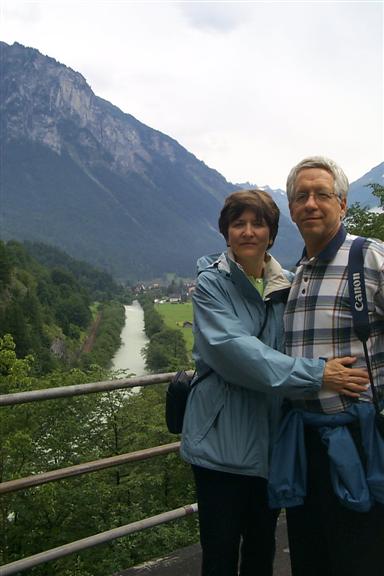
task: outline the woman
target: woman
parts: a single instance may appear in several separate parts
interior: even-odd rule
[[[226,200],[219,219],[219,228],[227,243],[228,250],[220,255],[203,257],[198,262],[198,282],[193,298],[194,314],[194,357],[198,374],[207,376],[191,390],[185,415],[180,455],[193,467],[199,509],[200,535],[203,553],[202,576],[233,576],[238,574],[240,548],[240,576],[272,576],[275,544],[274,537],[277,513],[269,509],[267,499],[268,462],[271,440],[279,417],[280,397],[298,397],[318,391],[322,384],[332,390],[348,389],[349,396],[358,396],[367,380],[364,370],[345,368],[354,358],[335,359],[330,361],[291,358],[279,352],[283,347],[283,318],[284,305],[290,286],[290,276],[267,251],[272,246],[278,230],[279,209],[267,192],[257,190],[233,192]]]

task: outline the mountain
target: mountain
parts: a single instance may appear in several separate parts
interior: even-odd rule
[[[264,186],[260,186],[249,182],[239,183],[234,185],[239,189],[258,189],[265,190],[273,199],[279,208],[281,212],[281,214],[290,217],[289,209],[288,204],[287,195],[285,191],[279,188],[275,189],[270,188],[268,185]]]
[[[373,183],[377,183],[384,186],[384,161],[377,166],[373,168],[367,173],[353,183],[351,183],[348,195],[348,206],[351,206],[353,203],[358,202],[363,206],[371,208],[379,206],[379,199],[372,194],[372,188],[366,185]]]
[[[1,43],[1,150],[3,167],[1,185],[1,234],[3,238],[25,239],[49,243],[65,250],[70,254],[103,268],[119,278],[156,276],[166,271],[175,271],[181,274],[193,273],[195,259],[209,248],[221,249],[222,243],[215,224],[218,208],[223,198],[234,189],[218,172],[210,169],[171,138],[146,126],[94,94],[81,75],[32,49],[17,44],[9,45]]]
[[[158,277],[167,272],[175,272],[181,276],[194,276],[196,259],[202,254],[223,250],[224,242],[217,229],[217,219],[225,197],[238,187],[210,168],[170,137],[143,124],[135,118],[95,95],[82,75],[34,49],[15,43],[11,46],[0,42],[0,72],[2,80],[0,95],[1,178],[0,201],[0,238],[43,242],[64,250],[71,256],[85,261],[106,271],[119,280],[134,280]],[[297,231],[282,208],[280,232],[272,252],[287,268],[293,264],[301,251],[302,243]],[[284,192],[276,191],[275,201],[284,203]]]

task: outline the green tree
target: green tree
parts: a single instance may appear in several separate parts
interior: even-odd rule
[[[2,244],[0,248],[0,269],[3,263],[5,268],[0,273],[0,336],[10,333],[13,337],[18,358],[32,353],[35,359],[34,368],[36,372],[45,373],[52,369],[60,361],[50,351],[53,339],[63,342],[62,350],[70,350],[79,345],[80,338],[88,327],[91,318],[89,293],[78,282],[72,273],[57,267],[51,271],[46,269],[29,255],[22,244],[10,240],[6,245]],[[62,356],[62,362],[67,361],[72,354]]]
[[[106,424],[102,416],[101,395],[92,395],[84,397],[49,401],[1,408],[0,425],[0,480],[4,481],[103,457],[103,441],[106,431]],[[106,528],[107,509],[99,504],[99,498],[109,506],[114,504],[104,494],[110,492],[109,485],[94,474],[71,480],[57,482],[3,496],[0,500],[0,532],[2,536],[0,547],[0,559],[5,563],[85,536]],[[107,373],[96,368],[88,372],[79,370],[57,371],[44,378],[37,379],[31,376],[33,358],[17,359],[13,338],[6,336],[0,339],[0,393],[11,393],[16,391],[70,385],[105,379]],[[62,574],[60,570],[56,573],[50,565],[36,569],[36,574]]]
[[[11,265],[4,242],[0,241],[0,291],[6,287],[9,283],[11,278]]]
[[[362,206],[357,202],[352,205],[347,211],[346,217],[344,223],[348,231],[353,234],[371,238],[379,239],[384,241],[384,212],[373,212]],[[384,186],[376,183],[371,183],[367,186],[371,187],[373,195],[379,198],[380,207],[384,210]]]
[[[158,312],[154,308],[152,299],[149,296],[145,295],[138,298],[142,307],[144,312],[145,332],[149,339],[156,333],[161,331],[165,327],[164,322],[162,318]]]
[[[99,306],[98,316],[99,320],[94,342],[91,351],[82,354],[80,360],[81,366],[91,366],[93,363],[106,368],[110,367],[111,360],[121,344],[120,334],[125,322],[125,311],[123,306],[120,302],[113,301],[106,302]]]
[[[176,370],[188,367],[189,364],[184,337],[181,331],[176,329],[166,328],[153,335],[149,342],[144,349],[144,355],[146,359],[146,365],[149,370],[153,372],[163,372]]]

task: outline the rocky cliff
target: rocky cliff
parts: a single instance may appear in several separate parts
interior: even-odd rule
[[[193,275],[196,258],[205,253],[221,250],[225,245],[217,230],[217,219],[224,197],[236,188],[216,171],[208,167],[170,137],[146,126],[108,102],[96,96],[82,75],[31,48],[16,43],[11,46],[0,42],[1,80],[0,104],[1,120],[1,159],[2,163],[0,229],[1,237],[42,241],[62,248],[70,254],[103,268],[120,279],[155,277],[166,272],[176,272],[181,275]],[[295,261],[301,245],[297,231],[283,215],[280,236],[273,253],[287,266]]]

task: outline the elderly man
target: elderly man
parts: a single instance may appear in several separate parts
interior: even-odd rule
[[[291,356],[324,357],[353,356],[357,358],[355,366],[365,366],[363,347],[354,332],[349,300],[348,283],[348,255],[354,236],[347,234],[342,222],[346,209],[348,180],[341,168],[333,161],[323,157],[311,157],[305,159],[292,169],[287,179],[287,191],[291,218],[296,223],[306,245],[291,290],[285,314],[286,350]],[[353,501],[348,508],[335,494],[335,484],[329,454],[329,429],[304,421],[307,491],[302,505],[287,508],[287,516],[292,569],[292,576],[382,576],[384,572],[384,506],[373,497],[361,512]],[[382,399],[384,388],[384,243],[370,240],[364,248],[364,267],[371,332],[368,347],[374,381]],[[368,411],[370,423],[374,417],[371,391],[369,387],[354,406],[350,398],[321,391],[312,399],[292,403],[299,414],[318,413],[339,416],[362,407]],[[357,448],[356,457],[360,459],[363,476],[367,475],[367,446],[362,433],[361,421],[358,417],[343,428],[343,441],[333,436],[338,459],[345,449],[337,442],[348,441]],[[379,482],[384,488],[384,465],[379,471]],[[381,456],[383,465],[384,447],[383,441]]]

